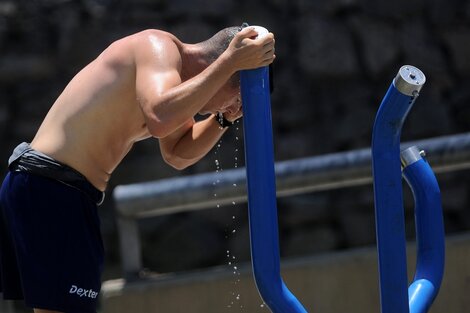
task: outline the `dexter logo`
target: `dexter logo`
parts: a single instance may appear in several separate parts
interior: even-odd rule
[[[96,292],[91,289],[87,290],[82,288],[80,288],[74,285],[72,285],[70,290],[69,293],[72,294],[76,294],[80,297],[96,298],[98,294],[98,292]]]

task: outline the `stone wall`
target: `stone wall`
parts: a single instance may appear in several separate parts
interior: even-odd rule
[[[0,156],[4,163],[17,142],[31,140],[42,119],[57,96],[76,72],[94,58],[113,40],[146,28],[160,28],[174,33],[186,42],[196,42],[207,38],[221,28],[246,22],[265,26],[276,34],[275,90],[272,101],[276,161],[365,147],[369,146],[375,112],[387,88],[401,65],[410,64],[417,66],[426,74],[428,81],[408,119],[403,134],[404,141],[469,131],[470,125],[470,2],[461,0],[398,0],[394,1],[380,0],[291,0],[133,0],[1,0],[0,6]],[[156,272],[179,271],[227,263],[227,249],[232,260],[247,260],[249,256],[246,205],[234,205],[228,207],[173,215],[142,221],[145,266]],[[283,256],[303,255],[372,244],[375,238],[372,186],[366,186],[278,199],[281,233],[281,249]],[[219,149],[215,149],[200,163],[182,172],[175,171],[162,162],[155,139],[137,144],[113,176],[108,195],[116,185],[216,170],[215,159],[225,169],[243,165],[242,124],[227,133]],[[439,175],[443,196],[447,233],[453,233],[470,229],[468,190],[470,181],[468,171]],[[111,196],[100,210],[107,253],[107,271],[104,278],[119,277],[119,256]],[[413,218],[411,194],[405,189],[407,224],[410,239],[413,232]]]

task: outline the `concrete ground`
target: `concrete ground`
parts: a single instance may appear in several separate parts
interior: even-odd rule
[[[188,273],[166,274],[140,281],[127,283],[123,280],[106,281],[103,285],[101,296],[101,313],[131,313],[181,313],[260,312],[269,312],[258,294],[252,276],[250,264],[242,264],[235,270],[229,266]],[[309,312],[330,313],[345,312],[352,313],[379,312],[378,277],[376,251],[375,247],[366,248],[296,259],[282,260],[282,275],[286,284],[293,293],[299,299]],[[468,294],[470,287],[470,233],[447,237],[446,244],[446,261],[445,274],[441,289],[430,313],[450,312],[455,313],[467,313],[470,306]],[[414,264],[415,260],[414,245],[409,245],[408,250],[410,280],[414,272]]]

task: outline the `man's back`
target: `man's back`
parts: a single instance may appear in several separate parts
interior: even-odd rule
[[[136,77],[136,68],[133,50],[136,43],[152,31],[145,31],[113,43],[100,55],[75,76],[56,101],[44,120],[31,145],[35,149],[48,155],[55,159],[68,165],[80,172],[96,187],[101,190],[105,189],[111,173],[131,148],[134,142],[141,140],[150,136],[141,110],[137,101],[135,85]]]

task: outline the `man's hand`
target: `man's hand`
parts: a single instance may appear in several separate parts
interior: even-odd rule
[[[233,64],[235,71],[257,68],[271,64],[275,58],[275,51],[274,44],[275,46],[274,34],[269,33],[261,38],[257,38],[258,34],[253,27],[247,27],[242,30],[234,37],[226,51],[224,53],[228,59]]]

